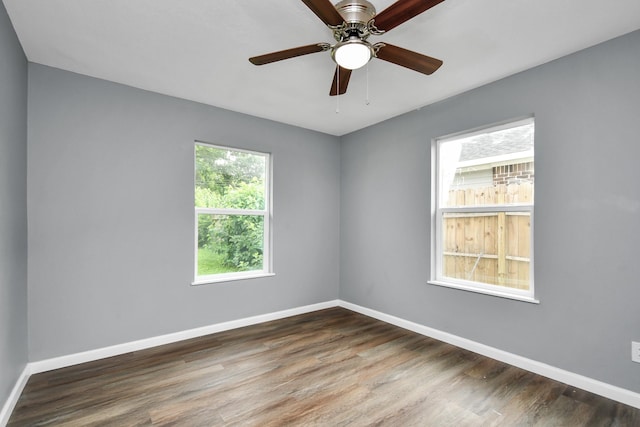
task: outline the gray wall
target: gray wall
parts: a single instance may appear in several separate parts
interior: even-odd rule
[[[340,295],[342,299],[615,385],[640,393],[640,365],[630,361],[630,341],[640,339],[640,263],[638,259],[640,236],[640,126],[640,32],[636,32],[346,136],[342,138],[341,251],[341,276]],[[535,280],[538,305],[428,285],[430,250],[430,140],[439,136],[530,114],[536,116],[535,157],[536,166],[535,223]]]
[[[34,64],[29,65],[28,167],[29,239],[29,358],[34,361],[337,298],[388,313],[542,362],[639,392],[638,365],[630,362],[630,340],[640,340],[640,299],[638,250],[640,205],[637,122],[640,112],[640,31],[349,135],[341,139],[127,87]],[[429,285],[430,139],[439,136],[530,114],[536,115],[536,188],[535,241],[537,305]],[[193,139],[274,153],[274,277],[196,287],[191,287],[193,256]],[[10,368],[0,385],[12,384],[25,358],[24,221],[24,102],[18,93],[5,105],[4,91],[0,107],[3,173],[13,174],[0,183],[2,207],[2,284],[2,316],[10,316],[10,329],[3,328],[1,369]],[[24,61],[14,40],[9,43],[12,70],[1,72],[0,90],[24,90]],[[5,200],[13,206],[5,220]],[[7,353],[7,342],[18,346]],[[3,29],[1,50],[7,44]],[[3,154],[10,148],[11,162]]]
[[[340,147],[338,138],[34,64],[29,64],[29,142],[28,151],[29,255],[29,328],[30,360],[35,361],[212,324],[335,299],[339,291],[339,249]],[[274,170],[274,277],[190,287],[193,271],[194,214],[193,209],[193,139],[273,153]]]
[[[27,361],[27,203],[26,198],[27,172],[27,62],[7,15],[4,4],[0,1],[0,408],[3,406]]]

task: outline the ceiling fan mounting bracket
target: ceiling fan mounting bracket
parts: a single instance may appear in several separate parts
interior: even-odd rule
[[[376,57],[380,49],[386,46],[386,44],[382,42],[380,42],[373,44],[371,47],[373,52],[373,56]]]
[[[375,19],[371,19],[367,24],[367,28],[369,33],[377,36],[382,35],[386,32],[386,31],[378,29],[375,25]]]

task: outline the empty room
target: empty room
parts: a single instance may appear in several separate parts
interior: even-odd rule
[[[252,0],[3,0],[0,4],[0,426],[254,425],[259,426],[640,426],[640,126],[640,2],[584,0],[290,0],[275,2]]]

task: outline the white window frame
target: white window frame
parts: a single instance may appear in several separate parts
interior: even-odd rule
[[[194,146],[194,181],[193,188],[195,194],[195,182],[196,152],[195,147],[199,145],[224,150],[246,153],[265,157],[265,190],[264,209],[260,210],[220,208],[210,208],[194,207],[194,280],[191,285],[198,285],[273,276],[272,249],[272,234],[271,230],[272,216],[271,202],[272,198],[272,154],[265,152],[261,152],[214,144],[196,140]],[[259,270],[223,273],[198,276],[198,218],[200,214],[223,215],[243,215],[262,216],[264,225],[263,244],[263,268]]]
[[[440,207],[440,195],[443,190],[443,184],[440,170],[441,146],[448,142],[485,133],[489,133],[534,123],[534,117],[528,117],[483,127],[435,138],[431,142],[431,262],[429,284],[457,289],[533,303],[540,303],[535,297],[534,274],[534,199],[529,203],[456,207]],[[528,213],[530,217],[530,224],[529,289],[525,290],[450,277],[443,276],[443,235],[442,224],[444,215],[448,213],[462,213],[497,214],[501,212],[516,214],[522,212]]]

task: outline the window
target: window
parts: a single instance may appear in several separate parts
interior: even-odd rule
[[[433,164],[432,255],[430,283],[511,298],[534,302],[533,260],[534,166],[534,119],[523,120],[434,140],[432,144]]]
[[[227,148],[198,142],[195,145],[195,222],[196,226],[195,247],[195,284],[246,278],[270,274],[270,186],[269,182],[270,158],[269,154]]]

